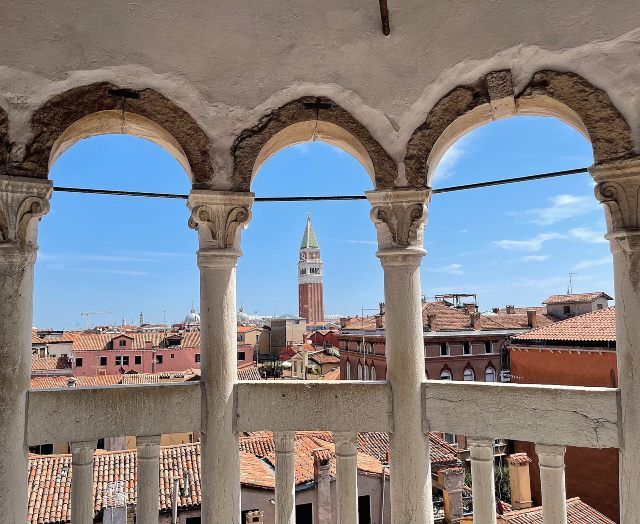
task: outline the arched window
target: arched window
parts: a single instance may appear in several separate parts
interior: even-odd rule
[[[358,380],[362,380],[363,378],[363,371],[362,366],[359,362],[357,370],[357,376]]]
[[[474,381],[475,379],[475,377],[473,369],[468,367],[464,371],[464,376],[463,374],[464,380],[465,381]]]
[[[376,375],[376,370],[374,366],[372,366],[371,369],[371,374],[370,372],[371,380],[373,381],[377,380]]]
[[[369,369],[365,362],[364,369],[364,379],[365,381],[369,379]]]
[[[452,376],[450,371],[446,369],[443,369],[440,374],[440,379],[443,380],[452,380]]]
[[[496,380],[496,373],[495,369],[491,366],[486,367],[485,376],[485,381],[488,382],[495,382]]]
[[[351,366],[349,361],[347,361],[346,366],[346,378],[347,380],[351,380]]]

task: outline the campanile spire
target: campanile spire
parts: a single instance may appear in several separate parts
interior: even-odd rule
[[[308,213],[307,220],[304,231],[300,248],[298,267],[299,299],[299,316],[306,319],[309,322],[324,322],[323,295],[322,268],[323,264],[320,257],[320,250],[314,230],[311,221],[310,213]]]

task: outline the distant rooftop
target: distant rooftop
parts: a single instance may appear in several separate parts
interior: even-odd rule
[[[543,303],[547,305],[562,304],[589,303],[601,298],[605,298],[607,300],[613,300],[613,298],[604,292],[592,292],[588,293],[559,295],[553,295],[546,299]]]

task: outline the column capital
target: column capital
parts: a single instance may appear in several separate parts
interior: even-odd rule
[[[80,441],[78,442],[72,442],[70,445],[72,457],[72,464],[76,466],[88,465],[93,463],[93,456],[97,445],[97,441]]]
[[[640,160],[627,160],[594,166],[589,170],[596,183],[595,192],[596,198],[604,205],[608,232],[606,238],[610,240],[613,248],[636,250],[640,248]],[[623,241],[622,245],[616,246],[619,242]]]
[[[535,447],[538,458],[539,465],[542,467],[553,468],[564,468],[564,460],[566,448],[564,446],[535,444]]]
[[[136,437],[136,443],[138,458],[140,460],[153,460],[159,458],[160,450],[161,435],[155,435],[153,436],[140,436]]]
[[[191,212],[189,223],[190,228],[197,230],[199,237],[201,251],[209,252],[220,251],[222,255],[237,256],[241,255],[240,246],[240,231],[245,228],[251,219],[251,206],[254,200],[254,194],[249,192],[237,192],[198,190],[192,190],[189,196],[187,204]]]
[[[52,181],[22,177],[0,176],[0,246],[1,258],[11,258],[22,255],[31,255],[35,251],[37,240],[37,224],[41,217],[49,211],[49,202],[52,192]]]
[[[480,461],[493,461],[494,455],[494,439],[490,438],[481,438],[475,437],[473,438],[467,437],[467,445],[469,449],[471,458]]]
[[[335,446],[335,452],[337,456],[357,456],[357,432],[335,432],[333,435]]]
[[[381,258],[389,256],[396,259],[400,255],[404,257],[411,255],[419,260],[426,252],[423,247],[424,228],[427,218],[427,208],[431,195],[431,189],[417,190],[397,189],[399,190],[372,191],[366,192],[366,196],[372,206],[370,215],[373,222],[376,227],[379,249],[377,256]]]

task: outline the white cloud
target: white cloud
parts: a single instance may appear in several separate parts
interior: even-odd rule
[[[445,153],[438,164],[432,178],[431,183],[452,177],[454,173],[454,168],[467,151],[464,138],[454,143]]]
[[[549,259],[550,255],[529,255],[521,258],[520,260],[524,262],[541,262],[545,261]]]
[[[604,237],[603,233],[599,231],[582,227],[580,228],[574,228],[569,231],[569,234],[573,237],[579,240],[589,243],[606,243],[607,241]]]
[[[541,250],[545,242],[552,240],[565,238],[565,236],[556,232],[551,232],[549,233],[543,233],[527,240],[504,240],[494,241],[493,244],[506,250],[515,251],[536,252]]]
[[[449,264],[449,265],[438,267],[428,267],[427,270],[433,272],[450,274],[457,275],[463,275],[462,266],[461,264]]]
[[[557,223],[561,221],[590,213],[599,209],[597,201],[592,196],[581,196],[566,194],[560,194],[549,199],[551,205],[543,208],[537,208],[521,211],[508,213],[509,215],[519,217],[528,223],[533,223],[539,225],[549,225]]]
[[[584,260],[580,262],[573,266],[572,270],[579,271],[590,268],[595,267],[607,265],[612,265],[612,257],[605,257],[604,258],[588,260]]]

